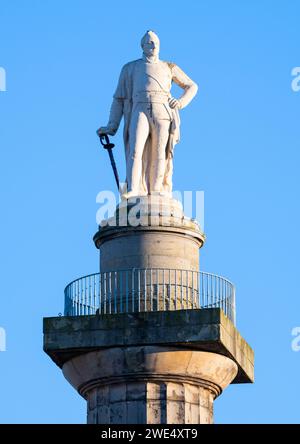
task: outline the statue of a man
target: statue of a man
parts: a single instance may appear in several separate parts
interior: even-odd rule
[[[123,194],[123,198],[153,194],[166,195],[170,196],[172,191],[173,153],[175,144],[179,142],[179,128],[180,122],[178,110],[183,108],[195,97],[198,87],[176,64],[159,60],[159,52],[160,44],[158,36],[152,31],[147,31],[141,41],[143,58],[127,63],[122,69],[110,112],[109,122],[106,127],[101,127],[97,132],[101,134],[115,135],[123,115],[124,117],[124,140],[126,160],[126,172],[127,192]],[[179,99],[172,98],[170,92],[173,81],[185,91]]]

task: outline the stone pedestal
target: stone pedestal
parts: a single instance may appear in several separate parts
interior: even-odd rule
[[[199,249],[203,245],[205,237],[197,222],[185,217],[178,201],[163,197],[149,200],[145,198],[140,198],[142,203],[138,204],[123,203],[118,207],[114,218],[103,221],[106,225],[100,227],[94,238],[95,245],[100,251],[100,272],[139,268],[137,269],[150,268],[192,270],[199,271]],[[132,210],[139,211],[141,215],[133,226],[134,220],[130,215]],[[119,217],[120,213],[124,215]]]
[[[144,197],[139,198],[139,203],[122,202],[117,209],[114,217],[103,222],[93,239],[100,252],[100,272],[114,272],[122,270],[146,270],[135,275],[126,282],[124,274],[118,274],[112,285],[118,290],[127,286],[128,292],[132,294],[132,286],[140,289],[138,294],[142,296],[139,302],[140,311],[153,309],[168,310],[197,307],[198,296],[197,291],[198,282],[197,273],[192,272],[199,272],[199,250],[203,245],[205,237],[196,221],[185,217],[179,202],[171,198],[151,196],[149,199]],[[134,213],[139,212],[138,225],[134,224],[132,213],[134,209]],[[124,292],[123,301],[119,304],[125,307],[126,297]],[[122,295],[118,300],[122,299]]]

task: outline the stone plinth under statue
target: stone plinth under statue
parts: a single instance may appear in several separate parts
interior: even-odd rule
[[[168,309],[198,307],[196,298],[191,297],[186,291],[182,294],[183,286],[191,291],[197,287],[197,273],[199,269],[199,249],[203,245],[205,237],[201,231],[197,222],[185,217],[180,203],[174,199],[163,197],[152,197],[152,199],[142,198],[136,200],[131,204],[123,201],[117,209],[115,217],[104,226],[100,226],[94,237],[95,246],[100,249],[100,272],[118,272],[117,281],[114,285],[123,289],[124,296],[120,294],[119,303],[125,298],[125,275],[121,271],[132,270],[146,270],[137,275],[127,284],[131,293],[133,284],[137,289],[139,284],[141,289],[148,288],[144,293],[140,306],[140,310],[152,308],[161,309],[166,308],[163,296],[164,291]],[[133,217],[138,210],[140,214],[137,220],[139,224],[132,227]],[[152,291],[152,300],[149,292]],[[109,222],[114,224],[109,226]],[[140,284],[136,281],[140,279]],[[150,279],[152,284],[150,289]]]

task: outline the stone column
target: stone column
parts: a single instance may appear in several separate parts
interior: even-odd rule
[[[119,347],[92,352],[72,358],[63,365],[63,373],[66,378],[88,402],[88,423],[107,424],[211,424],[213,420],[213,401],[222,391],[236,377],[238,369],[237,364],[227,357],[215,353],[185,349],[178,347],[148,346],[138,346],[134,347]]]
[[[231,383],[253,382],[253,352],[221,309],[217,307],[203,308],[199,303],[200,288],[198,276],[199,266],[199,250],[206,239],[196,222],[184,216],[176,201],[157,198],[157,208],[143,204],[140,210],[145,220],[137,226],[119,223],[101,226],[93,239],[100,252],[100,267],[99,294],[105,296],[97,301],[95,314],[44,319],[44,349],[62,370],[65,377],[88,402],[88,423],[101,424],[209,424],[213,422],[213,401]],[[127,220],[131,214],[127,207],[125,213]],[[115,213],[123,212],[120,206]]]

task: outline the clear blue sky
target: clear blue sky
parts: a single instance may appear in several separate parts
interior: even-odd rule
[[[199,93],[190,106],[182,112],[182,142],[176,146],[174,187],[179,190],[205,190],[205,227],[207,242],[201,252],[201,269],[226,276],[237,285],[237,327],[256,353],[256,384],[230,386],[215,403],[215,419],[216,423],[237,422],[299,422],[299,388],[300,354],[291,350],[291,328],[300,325],[299,232],[300,94],[291,90],[291,69],[300,65],[300,4],[298,0],[158,1],[66,1],[0,0],[0,64],[7,72],[7,92],[0,92],[1,267],[0,324],[7,332],[7,352],[0,352],[0,422],[21,423],[70,423],[85,422],[85,402],[64,379],[60,371],[42,351],[42,318],[63,312],[63,287],[75,278],[98,270],[98,252],[91,241],[96,228],[96,194],[103,189],[115,189],[106,153],[99,149],[95,131],[100,124],[106,124],[111,100],[121,66],[126,62],[140,57],[139,39],[147,29],[154,29],[161,38],[161,59],[175,61],[199,84]],[[115,154],[119,167],[124,173],[121,134],[119,130]]]

